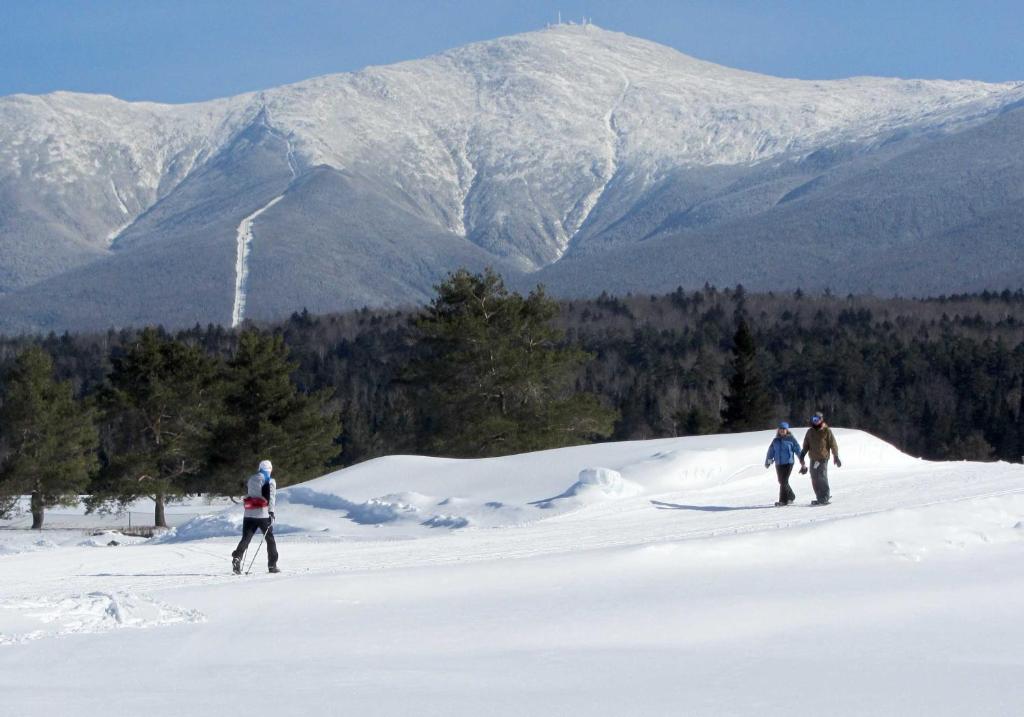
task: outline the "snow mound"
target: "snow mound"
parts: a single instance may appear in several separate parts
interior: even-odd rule
[[[335,494],[319,492],[305,485],[298,485],[280,493],[279,502],[303,505],[318,509],[344,512],[349,520],[361,525],[376,525],[395,521],[405,518],[416,519],[423,505],[433,503],[435,499],[416,493],[400,493],[376,497],[360,502],[351,501]]]
[[[58,544],[48,539],[42,539],[27,543],[21,541],[13,542],[6,542],[0,543],[0,556],[9,555],[14,555],[23,553],[50,550],[58,548]]]
[[[396,521],[403,518],[415,518],[420,512],[420,508],[414,503],[421,502],[416,498],[406,495],[392,495],[373,499],[354,506],[348,511],[347,517],[355,523],[374,525]]]
[[[580,472],[578,481],[571,489],[575,495],[586,492],[598,491],[610,497],[623,497],[636,495],[642,492],[640,486],[625,480],[619,472],[611,469],[600,467],[596,468],[586,468]]]
[[[77,545],[81,547],[111,547],[115,546],[136,544],[146,542],[146,538],[125,535],[119,531],[113,530],[106,530],[92,534],[85,540],[77,542]]]
[[[241,507],[232,507],[213,514],[201,515],[152,538],[149,542],[156,544],[182,542],[222,537],[239,537],[242,529],[243,512]],[[298,526],[277,519],[274,524],[274,534],[279,535],[309,530],[318,530],[323,529],[304,525]]]
[[[182,525],[174,527],[162,534],[153,537],[150,542],[155,544],[196,540],[218,537],[240,535],[243,516],[241,509],[238,509],[228,509],[217,513],[199,516],[188,521]]]
[[[580,471],[578,480],[564,492],[558,496],[533,503],[538,507],[544,509],[550,509],[558,505],[558,501],[571,500],[580,504],[584,504],[609,499],[636,496],[643,492],[643,488],[638,484],[625,480],[620,472],[609,468],[597,467],[590,467]]]
[[[467,527],[470,523],[468,518],[460,516],[448,515],[435,515],[421,524],[428,527],[442,527],[456,529]]]
[[[725,497],[767,485],[770,493],[774,476],[764,469],[764,455],[775,431],[769,431],[585,445],[495,458],[468,460],[415,456],[390,456],[371,460],[279,491],[276,532],[322,532],[358,534],[367,527],[387,527],[408,536],[440,527],[452,529],[519,526],[557,516],[643,496],[706,490]],[[835,429],[846,471],[871,466],[875,480],[887,472],[920,463],[877,438],[859,430]],[[167,543],[240,534],[241,508],[237,506],[217,514],[199,517],[155,540]],[[797,429],[798,440],[806,429]]]
[[[109,537],[105,539],[93,536],[76,544],[80,547],[111,547],[112,542],[116,545],[121,544],[115,538]]]
[[[23,620],[43,626],[26,632],[14,633],[0,633],[0,645],[19,644],[43,638],[102,632],[123,628],[147,628],[175,624],[203,622],[206,618],[197,611],[175,607],[151,598],[130,593],[91,592],[87,594],[62,597],[46,597],[0,603],[0,611],[17,613]]]

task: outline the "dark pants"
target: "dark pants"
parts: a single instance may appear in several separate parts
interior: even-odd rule
[[[776,469],[778,480],[780,486],[779,499],[779,503],[788,503],[794,501],[796,496],[789,484],[789,479],[795,464],[780,464],[776,463]]]
[[[816,498],[819,503],[824,503],[830,501],[830,490],[827,472],[828,464],[827,460],[818,461],[810,460],[810,474],[813,488]]]
[[[232,558],[241,559],[248,547],[253,536],[258,530],[264,533],[267,548],[268,566],[272,567],[276,565],[278,560],[278,553],[272,527],[272,522],[270,518],[256,518],[244,517],[243,522],[243,535],[236,549],[232,554]]]

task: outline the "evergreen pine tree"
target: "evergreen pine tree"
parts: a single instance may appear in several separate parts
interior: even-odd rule
[[[551,325],[559,306],[539,287],[527,297],[507,291],[500,276],[489,269],[478,275],[460,269],[437,287],[437,296],[416,323],[422,352],[409,373],[418,390],[424,433],[423,448],[446,455],[468,457],[501,455],[571,445],[610,435],[617,413],[603,406],[595,395],[576,391],[573,380],[590,355],[576,348],[562,346],[562,333]]]
[[[150,497],[154,502],[154,526],[167,527],[165,510],[167,502],[190,492],[194,481],[207,467],[206,451],[211,423],[217,409],[216,362],[197,347],[169,338],[152,328],[143,330],[121,356],[115,357],[102,400],[110,429],[109,462],[94,485],[94,493],[89,502],[91,510],[112,504],[123,506],[139,497]]]
[[[14,507],[17,496],[29,494],[33,529],[42,529],[45,509],[57,505],[75,505],[86,487],[91,473],[97,466],[98,436],[91,411],[73,398],[71,382],[58,382],[54,379],[52,358],[39,347],[30,347],[19,355],[7,378],[3,407],[0,411],[0,456],[0,493],[6,498],[0,501],[0,511]]]
[[[725,398],[725,405],[722,411],[723,429],[733,432],[763,429],[770,425],[772,405],[771,397],[765,387],[761,372],[757,363],[757,348],[753,335],[745,318],[740,317],[738,327],[734,337],[733,360],[732,364],[733,372]]]
[[[342,430],[337,412],[328,410],[330,395],[327,391],[307,395],[300,392],[290,378],[297,365],[290,360],[288,349],[281,336],[249,330],[240,335],[236,354],[226,366],[223,411],[214,433],[211,450],[215,465],[215,479],[207,488],[225,495],[237,495],[246,476],[255,472],[261,459],[271,459],[275,466],[275,480],[281,486],[319,476],[340,451],[336,439]]]
[[[1016,426],[1018,437],[1018,447],[1017,454],[1012,460],[1024,463],[1024,377],[1022,377],[1020,391],[1019,405],[1017,413]]]

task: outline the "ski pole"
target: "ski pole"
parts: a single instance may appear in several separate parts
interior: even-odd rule
[[[246,571],[246,575],[250,574],[252,566],[257,558],[260,550],[261,549],[267,533],[271,528],[268,527],[266,530],[262,531],[260,544],[259,544],[257,549],[252,560],[249,564],[249,567]]]

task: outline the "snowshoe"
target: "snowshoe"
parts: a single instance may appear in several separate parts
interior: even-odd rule
[[[232,560],[232,570],[234,574],[239,575],[241,574],[241,559],[233,557]]]

